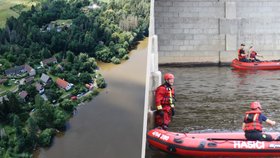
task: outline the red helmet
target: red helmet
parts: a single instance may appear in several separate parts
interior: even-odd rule
[[[170,73],[166,73],[164,76],[164,80],[174,79],[174,75]]]
[[[257,108],[262,109],[261,104],[259,102],[255,101],[256,102],[252,102],[250,106],[251,109],[259,109]]]

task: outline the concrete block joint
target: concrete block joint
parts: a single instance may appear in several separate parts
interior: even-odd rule
[[[280,10],[278,9],[280,5],[280,1],[276,0],[190,0],[156,0],[155,7],[157,13],[155,16],[155,33],[158,36],[159,64],[181,62],[183,63],[207,61],[211,62],[224,63],[231,61],[233,56],[223,53],[235,51],[235,57],[240,43],[244,43],[248,45],[253,44],[257,50],[262,52],[262,54],[268,58],[279,59],[280,57],[280,53],[268,53],[271,52],[276,52],[280,51],[279,43],[280,45]],[[206,52],[204,56],[199,55],[200,50]],[[187,52],[198,55],[186,56]],[[218,52],[212,55],[212,51]]]

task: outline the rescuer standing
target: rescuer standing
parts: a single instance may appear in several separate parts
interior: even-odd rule
[[[165,130],[167,129],[173,115],[174,117],[175,113],[175,108],[174,104],[175,100],[174,87],[173,88],[174,80],[174,75],[170,73],[166,73],[164,76],[164,84],[160,85],[156,90],[155,92],[156,112],[155,122],[158,127],[160,127]]]

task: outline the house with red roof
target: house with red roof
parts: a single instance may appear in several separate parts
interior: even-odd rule
[[[71,89],[73,85],[74,84],[69,83],[66,81],[60,78],[57,78],[56,83],[58,86],[59,87],[65,89],[66,91]]]

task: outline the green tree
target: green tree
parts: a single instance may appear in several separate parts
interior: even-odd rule
[[[21,122],[19,117],[17,116],[19,115],[13,114],[10,116],[12,120],[12,126],[15,127],[16,130],[15,131],[16,136],[21,136],[22,133],[21,128]]]
[[[87,62],[88,58],[88,55],[84,53],[80,53],[79,56],[79,61],[82,62]]]
[[[0,72],[3,73],[5,72],[3,71],[9,68],[11,68],[11,63],[7,60],[3,58],[5,57],[0,56],[1,60],[0,58],[0,64],[1,64],[0,68]]]
[[[14,93],[8,93],[7,96],[8,101],[7,102],[9,105],[9,110],[8,108],[9,113],[16,113],[16,114],[21,112],[21,105],[18,99]]]
[[[26,136],[26,140],[25,145],[26,143],[26,148],[30,149],[28,150],[33,150],[36,146],[36,144],[38,140],[37,133],[38,127],[35,121],[31,116],[26,122],[26,128],[25,128],[27,132]]]
[[[56,108],[54,112],[54,116],[55,118],[53,123],[55,128],[60,129],[65,129],[65,124],[69,117],[64,111],[60,110],[57,108]]]
[[[16,60],[16,56],[11,53],[8,53],[7,57],[6,58],[9,62],[14,63]]]
[[[44,101],[42,97],[38,94],[35,96],[35,106],[40,106],[44,104]]]
[[[49,73],[52,75],[57,75],[57,70],[54,65],[50,67],[49,68]]]
[[[2,84],[7,87],[9,86],[9,80],[7,80]]]
[[[80,82],[79,81],[79,80],[76,74],[74,74],[71,70],[71,73],[65,74],[68,76],[66,78],[68,82],[75,84]]]
[[[40,105],[35,107],[36,109],[33,114],[33,118],[41,130],[52,127],[53,126],[54,114],[54,107],[47,103],[42,104],[44,105]]]
[[[39,53],[41,54],[42,58],[43,59],[50,58],[52,56],[49,50],[45,48],[41,49]]]
[[[68,100],[66,100],[62,102],[59,106],[64,110],[69,113],[72,113],[74,109],[74,107],[78,106],[77,105],[77,102],[72,101]]]
[[[89,73],[81,73],[79,79],[80,77],[80,81],[84,83],[89,83],[92,79],[92,78]]]
[[[92,57],[88,59],[88,63],[89,61],[91,63],[91,67],[94,69],[98,68],[97,67],[97,63],[95,59],[95,58]]]
[[[96,80],[97,86],[100,88],[105,88],[106,87],[106,83],[103,77],[99,76]]]
[[[55,133],[55,130],[50,128],[48,128],[44,130],[40,133],[39,138],[39,143],[41,147],[49,147],[51,145],[53,137]]]
[[[94,67],[92,62],[86,61],[88,62],[85,62],[81,63],[80,70],[81,71],[89,72],[89,73],[93,72],[93,67]]]
[[[68,62],[73,63],[74,61],[74,57],[75,59],[74,53],[72,51],[68,51],[66,52],[67,60]]]
[[[14,149],[15,153],[22,153],[24,151],[25,147],[25,139],[24,134],[20,135],[16,135],[16,137],[14,141],[14,145],[15,145]]]
[[[112,51],[107,47],[105,46],[101,46],[97,48],[96,55],[98,59],[104,62],[110,62],[110,60],[113,56],[113,55]]]
[[[125,54],[126,56],[127,52],[124,48],[119,48],[117,51],[119,59],[120,58],[124,57]]]
[[[127,50],[128,50],[129,46],[129,44],[126,40],[123,44],[123,48]]]
[[[64,58],[64,53],[63,52],[59,52],[59,53],[54,54],[54,56],[60,64],[61,61],[62,63],[63,56]]]
[[[59,96],[59,94],[57,94],[57,92],[53,89],[47,89],[45,92],[46,95],[48,99],[52,102],[56,100],[58,100]]]
[[[129,58],[128,54],[125,55],[121,58],[124,60],[128,60]]]
[[[115,64],[120,64],[121,62],[119,58],[115,57],[113,57],[112,59],[111,57],[111,62],[113,62]]]
[[[29,84],[27,85],[26,85],[25,89],[27,92],[29,96],[29,100],[32,101],[33,101],[35,97],[38,93],[38,92],[35,87],[34,85]]]

